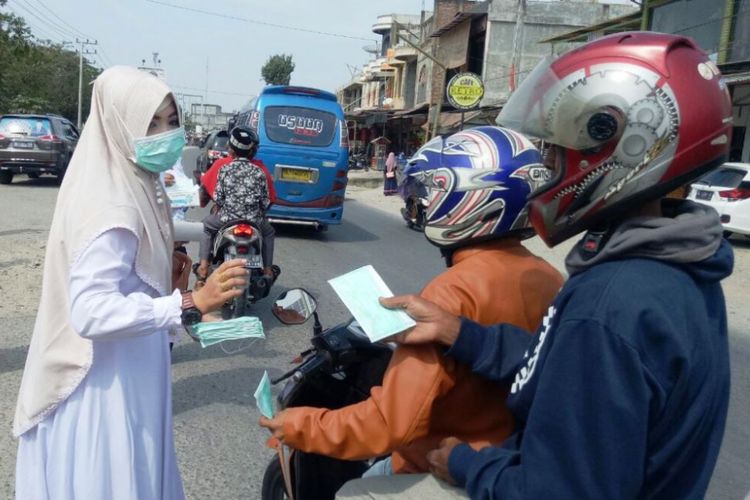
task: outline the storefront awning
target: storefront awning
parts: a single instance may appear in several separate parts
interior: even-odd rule
[[[734,85],[739,84],[750,83],[750,70],[745,72],[731,74],[727,74],[723,75],[724,82],[729,85]]]
[[[537,43],[584,42],[589,40],[590,35],[597,34],[608,34],[616,32],[638,30],[641,24],[642,14],[638,11],[631,14],[613,18],[599,23],[570,31],[541,40]]]
[[[493,125],[494,119],[500,111],[496,108],[486,108],[464,112],[463,118],[464,126]],[[438,133],[442,134],[447,133],[451,133],[459,130],[461,123],[462,117],[460,112],[441,112]],[[431,130],[433,125],[433,121],[429,121],[421,126],[425,130]]]
[[[394,112],[392,119],[393,118],[400,118],[423,114],[427,114],[429,107],[429,103],[424,103],[409,109]]]

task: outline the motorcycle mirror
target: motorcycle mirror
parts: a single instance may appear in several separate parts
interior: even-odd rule
[[[308,292],[300,288],[286,290],[277,298],[273,305],[272,312],[277,319],[284,324],[291,325],[303,324],[315,313],[317,306],[315,298]]]

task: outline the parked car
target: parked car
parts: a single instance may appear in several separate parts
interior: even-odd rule
[[[689,199],[713,207],[719,214],[727,237],[733,233],[750,235],[750,163],[726,163],[710,172],[690,186]]]
[[[211,166],[215,160],[227,155],[228,149],[228,140],[229,138],[227,130],[218,130],[210,133],[200,145],[200,152],[197,161],[197,168],[202,173],[206,172]]]
[[[36,178],[43,174],[51,174],[62,180],[79,138],[79,132],[73,124],[63,117],[50,114],[7,114],[0,116],[0,184],[10,184],[15,174],[25,174],[32,178]]]

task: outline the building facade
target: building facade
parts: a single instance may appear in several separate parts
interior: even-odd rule
[[[723,74],[732,99],[733,109],[733,133],[730,152],[730,161],[750,162],[750,89],[750,0],[647,0],[644,2],[641,28],[656,31],[679,34],[691,37],[708,53],[709,57],[717,63]]]
[[[229,119],[233,117],[234,113],[223,112],[220,105],[199,103],[193,103],[191,106],[189,119],[196,128],[196,132],[205,134],[214,130],[222,129],[226,128]]]
[[[586,0],[550,1],[542,0],[433,0],[433,11],[412,15],[392,14],[379,16],[372,29],[380,38],[379,46],[369,49],[373,57],[355,77],[337,92],[349,122],[353,150],[367,150],[368,142],[383,136],[390,140],[394,151],[409,154],[434,135],[452,133],[467,125],[491,124],[512,90],[541,58],[551,53],[550,45],[540,43],[543,39],[637,12],[637,8],[629,5],[599,3]],[[464,113],[451,107],[445,98],[447,84],[452,76],[466,71],[478,74],[484,80],[485,94],[478,108]]]

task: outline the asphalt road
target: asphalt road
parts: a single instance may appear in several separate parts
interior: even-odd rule
[[[204,349],[188,340],[176,346],[173,353],[173,404],[176,448],[188,499],[259,499],[262,472],[273,453],[264,446],[267,434],[256,425],[259,415],[252,395],[265,369],[273,376],[285,371],[291,359],[308,345],[311,325],[283,326],[270,314],[271,297],[257,304],[255,310],[264,323],[267,338],[231,355],[218,346]],[[271,295],[301,285],[318,297],[320,320],[328,326],[348,318],[346,311],[326,281],[332,277],[365,264],[373,264],[395,293],[417,291],[444,267],[437,251],[418,233],[407,229],[396,216],[369,208],[365,203],[347,199],[343,224],[321,233],[303,229],[280,228],[277,235],[276,260],[283,270]],[[4,299],[0,306],[0,414],[4,431],[0,432],[0,498],[12,498],[16,442],[9,436],[16,395],[35,315],[47,227],[53,211],[57,188],[45,178],[33,182],[20,177],[12,186],[0,186],[0,213],[7,214],[0,228],[0,290]],[[734,275],[725,282],[730,324],[733,381],[731,405],[726,437],[708,499],[742,499],[750,489],[750,398],[748,392],[750,385],[750,314],[747,307],[750,246],[743,241],[735,241],[737,267]],[[529,245],[556,265],[561,264],[565,249],[549,250],[533,240]],[[197,153],[192,147],[186,152],[185,165],[190,165]],[[199,221],[201,214],[197,209],[187,217]]]

